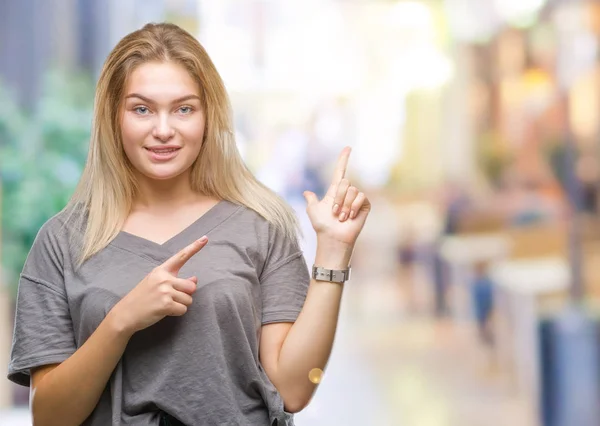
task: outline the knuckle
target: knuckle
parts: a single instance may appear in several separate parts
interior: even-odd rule
[[[163,283],[159,285],[158,290],[160,294],[165,295],[169,295],[171,290],[171,289],[170,285],[166,283]]]
[[[170,296],[165,294],[161,298],[161,302],[164,307],[169,307],[172,303],[173,302],[171,297]]]

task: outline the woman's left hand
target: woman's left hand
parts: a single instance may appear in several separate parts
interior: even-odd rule
[[[371,208],[371,204],[366,195],[351,184],[345,175],[351,148],[346,146],[341,153],[334,174],[333,180],[324,198],[319,201],[317,196],[313,192],[305,191],[304,196],[307,201],[307,213],[319,240],[323,239],[353,247],[356,240],[364,225]]]

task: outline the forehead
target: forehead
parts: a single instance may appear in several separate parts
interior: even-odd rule
[[[172,62],[149,62],[140,65],[133,70],[127,81],[125,93],[126,96],[132,93],[136,93],[158,101],[162,99],[177,98],[191,94],[200,95],[200,89],[197,83],[183,66]]]

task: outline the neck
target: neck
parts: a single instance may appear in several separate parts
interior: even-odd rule
[[[144,176],[138,176],[138,192],[134,201],[133,210],[172,210],[175,208],[205,200],[209,197],[194,191],[191,186],[188,173],[185,173],[172,179],[166,180],[151,180]]]

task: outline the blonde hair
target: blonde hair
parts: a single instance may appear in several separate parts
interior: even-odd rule
[[[119,111],[128,77],[137,66],[150,61],[172,62],[183,66],[200,86],[202,104],[206,119],[204,139],[198,158],[191,167],[191,181],[192,189],[206,195],[248,207],[279,228],[290,238],[297,238],[299,231],[298,221],[291,207],[275,193],[257,180],[244,164],[235,142],[230,102],[223,82],[206,51],[194,37],[175,24],[149,24],[123,38],[112,51],[105,62],[97,84],[91,137],[87,161],[78,185],[65,210],[84,213],[75,215],[83,219],[84,236],[81,242],[80,264],[107,246],[119,233],[132,206],[137,187],[132,167],[122,148]]]

